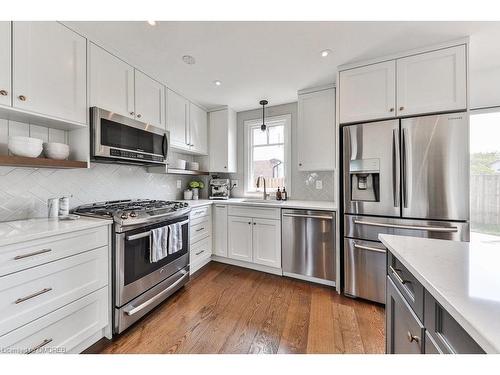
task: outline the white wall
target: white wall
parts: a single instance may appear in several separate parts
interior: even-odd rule
[[[499,66],[481,70],[470,70],[470,109],[489,107],[500,106],[500,63]]]
[[[323,190],[318,190],[313,186],[305,183],[311,173],[298,171],[297,166],[297,156],[296,152],[297,148],[297,102],[275,106],[266,107],[266,117],[278,116],[280,115],[291,114],[291,142],[291,154],[292,158],[291,163],[291,187],[286,187],[291,189],[290,199],[303,200],[313,200],[334,201],[334,172],[317,172],[319,180],[323,181]],[[232,196],[237,197],[242,197],[244,193],[244,122],[248,120],[258,119],[262,117],[262,108],[258,109],[240,112],[237,115],[237,141],[238,163],[238,173],[230,175],[230,178],[239,180],[239,187],[233,190]]]

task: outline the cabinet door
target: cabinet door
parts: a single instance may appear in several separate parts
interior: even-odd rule
[[[166,128],[165,107],[165,86],[140,71],[135,70],[135,113],[136,119],[164,129]]]
[[[89,53],[90,57],[90,106],[96,106],[104,109],[130,118],[134,118],[135,111],[134,104],[134,68],[96,45],[90,43]]]
[[[167,128],[170,132],[170,143],[172,147],[183,150],[189,150],[188,118],[188,101],[183,97],[168,88],[167,93]]]
[[[335,90],[332,89],[315,92],[299,95],[298,104],[298,127],[297,131],[298,165],[298,169],[302,171],[319,171],[334,170],[335,166]]]
[[[189,103],[189,112],[190,134],[190,150],[197,153],[206,155],[208,150],[208,136],[207,115],[206,111],[197,106],[192,103]]]
[[[465,45],[453,47],[416,55],[397,60],[397,107],[398,115],[403,116],[427,113],[466,109],[467,105],[466,94],[466,58]]]
[[[395,117],[396,80],[395,60],[388,61],[352,69],[340,72],[339,77],[339,112],[340,123],[346,123]]]
[[[83,123],[87,123],[86,78],[86,39],[57,22],[52,21],[48,22],[13,22],[13,88],[14,92],[13,107],[71,121]]]
[[[386,281],[386,349],[387,354],[423,354],[423,343],[425,330],[422,324],[397,289],[391,279],[387,276]]]
[[[213,225],[214,229],[214,244],[213,253],[216,255],[226,257],[228,256],[228,226],[227,205],[223,205],[215,204],[214,207]]]
[[[2,52],[0,55],[0,105],[4,105],[9,106],[11,105],[11,22],[5,21],[0,21],[0,49]]]
[[[252,219],[248,217],[238,217],[228,216],[228,256],[233,259],[252,262]]]
[[[221,172],[225,173],[228,172],[228,117],[228,109],[209,113],[209,171],[214,172]]]
[[[253,249],[253,262],[259,264],[277,268],[281,268],[281,243],[280,222],[279,220],[259,219],[253,218],[253,235],[252,239]]]

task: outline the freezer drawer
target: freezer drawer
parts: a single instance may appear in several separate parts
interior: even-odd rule
[[[335,280],[335,213],[323,211],[301,210],[282,210],[282,265],[284,274],[289,276],[296,275],[311,281],[314,279],[330,281],[326,284],[332,285]]]
[[[345,238],[344,241],[344,293],[349,296],[362,298],[380,303],[385,303],[386,253],[386,249],[382,244],[378,242],[349,239]]]
[[[356,215],[344,215],[344,237],[357,238],[367,240],[378,241],[378,234],[384,234],[403,235],[407,236],[462,241],[469,241],[469,223],[463,222],[455,222],[401,219],[391,218],[372,217]]]

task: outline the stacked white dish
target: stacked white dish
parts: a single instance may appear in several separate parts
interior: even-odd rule
[[[178,160],[175,160],[172,167],[175,169],[186,169],[186,160],[180,159],[176,159]]]
[[[68,145],[62,143],[50,142],[49,143],[45,143],[43,144],[44,152],[47,158],[59,160],[63,160],[68,158],[70,149]]]
[[[199,170],[199,164],[198,162],[190,161],[192,162],[187,162],[187,169],[192,170]]]
[[[43,149],[43,140],[37,138],[18,136],[10,136],[8,143],[8,150],[13,154],[17,156],[26,157],[31,157],[35,158],[39,156]]]

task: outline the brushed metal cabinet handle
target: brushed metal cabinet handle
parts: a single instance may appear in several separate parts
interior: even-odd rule
[[[400,106],[399,109],[401,111],[405,110],[404,109],[404,106]]]
[[[393,224],[381,223],[359,220],[354,220],[354,224],[365,225],[379,227],[399,229],[413,230],[417,230],[433,232],[446,232],[444,233],[453,232],[457,232],[459,228],[455,226],[449,227],[437,227],[427,226],[409,225]]]
[[[141,114],[137,114],[137,117],[140,118],[143,116]]]
[[[391,272],[402,285],[409,283],[411,282],[403,279],[399,274],[396,269],[395,269],[391,266],[389,266],[389,268]]]
[[[33,298],[46,293],[52,290],[52,288],[45,288],[28,296],[27,296],[19,298],[15,301],[15,304],[18,304]]]
[[[205,229],[203,226],[202,228],[196,229],[195,232],[199,232]]]
[[[34,352],[48,344],[54,340],[51,338],[49,339],[45,339],[39,344],[32,348],[25,352],[27,353],[24,354],[30,354]]]
[[[0,90],[0,95],[3,96],[7,96],[8,94],[9,93],[5,90]]]
[[[45,249],[44,249],[30,253],[20,255],[16,256],[12,259],[17,260],[18,260],[33,256],[45,253],[51,252],[53,250],[49,248]]]
[[[394,108],[390,108],[389,111],[390,112],[394,112]]]
[[[407,333],[407,338],[410,343],[412,342],[416,342],[419,343],[420,341],[420,337],[412,334],[409,330]]]
[[[23,95],[20,95],[19,94],[18,99],[22,101],[26,101],[27,99],[27,97]]]
[[[199,255],[203,253],[204,252],[206,251],[204,250],[202,250],[196,253],[195,254],[195,255]]]
[[[386,250],[377,248],[375,247],[368,246],[362,245],[360,245],[356,243],[353,244],[354,248],[357,248],[363,250],[371,251],[379,253],[381,253],[385,254],[386,252]]]

